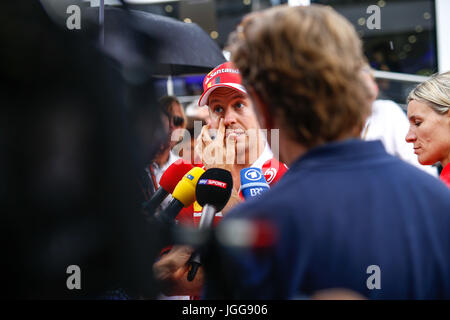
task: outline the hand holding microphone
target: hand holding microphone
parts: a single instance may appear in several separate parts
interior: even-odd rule
[[[233,186],[233,181],[231,173],[226,170],[218,168],[211,168],[204,172],[198,181],[196,191],[196,198],[198,203],[203,207],[201,219],[199,225],[199,229],[203,230],[212,228],[215,214],[224,208],[230,198]],[[188,281],[192,281],[194,278],[200,265],[200,255],[197,251],[192,254],[188,263],[190,264],[190,269],[187,277]]]

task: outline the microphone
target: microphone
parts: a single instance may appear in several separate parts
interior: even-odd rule
[[[198,167],[194,167],[184,175],[180,182],[178,183],[173,191],[172,196],[174,198],[169,204],[166,209],[159,213],[157,216],[158,219],[169,224],[172,223],[183,207],[187,207],[191,205],[196,199],[195,191],[197,183],[200,177],[205,171],[204,169]]]
[[[233,186],[233,181],[231,173],[226,170],[218,168],[212,168],[205,171],[198,181],[196,191],[196,197],[197,201],[203,208],[201,218],[199,225],[199,229],[202,230],[210,229],[213,224],[215,214],[223,209],[227,203],[231,195]],[[196,250],[191,256],[189,261],[190,267],[187,277],[187,281],[192,281],[194,278],[200,265],[200,255]]]
[[[177,184],[187,172],[193,168],[193,165],[183,159],[179,159],[169,166],[162,175],[159,182],[160,186],[156,192],[152,196],[150,200],[144,203],[144,208],[148,210],[149,213],[153,214],[157,208],[164,200],[169,194],[173,192]]]
[[[285,164],[284,164],[280,162],[274,158],[272,158],[264,163],[262,167],[262,171],[267,182],[271,187],[276,184],[287,171],[288,169]]]
[[[240,171],[241,187],[241,191],[243,196],[245,200],[256,197],[266,191],[270,188],[263,174],[261,169],[253,167],[248,167],[250,168],[245,168]]]

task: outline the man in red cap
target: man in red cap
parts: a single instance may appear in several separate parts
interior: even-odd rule
[[[220,167],[228,170],[232,173],[234,185],[234,191],[225,211],[239,201],[238,192],[240,185],[240,170],[247,167],[255,167],[262,168],[263,164],[274,157],[264,135],[261,130],[252,104],[243,85],[239,70],[229,61],[218,66],[207,75],[202,83],[204,91],[199,100],[199,107],[208,106],[210,117],[209,124],[204,126],[196,142],[196,153],[200,158],[206,169],[214,167]]]
[[[207,75],[202,83],[204,91],[199,101],[199,107],[208,106],[210,117],[208,124],[203,127],[201,132],[197,139],[195,148],[196,154],[206,169],[219,167],[232,172],[234,189],[231,198],[222,212],[226,212],[242,200],[238,194],[240,187],[240,170],[247,167],[257,167],[263,169],[263,173],[268,172],[268,183],[275,183],[286,170],[285,166],[276,160],[259,125],[254,109],[245,89],[242,84],[240,72],[229,61],[218,66]],[[200,296],[203,284],[203,271],[201,268],[193,282],[189,282],[186,278],[188,267],[187,262],[193,249],[185,246],[176,246],[154,265],[155,276],[160,281],[163,291],[166,295],[183,295]],[[194,222],[196,225],[200,221],[202,208],[194,205]],[[215,223],[223,216],[220,212],[216,214]]]

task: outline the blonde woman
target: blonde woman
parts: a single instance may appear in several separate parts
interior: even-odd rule
[[[443,167],[440,177],[450,188],[450,81],[450,71],[446,73],[435,75],[428,80],[418,85],[408,96],[408,117],[410,124],[410,128],[406,137],[406,142],[413,143],[414,151],[418,156],[420,164],[429,165],[439,161]]]

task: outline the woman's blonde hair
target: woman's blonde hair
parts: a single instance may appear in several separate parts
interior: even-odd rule
[[[362,128],[366,117],[370,112],[370,105],[367,101],[367,91],[360,77],[360,70],[364,62],[362,45],[353,26],[343,17],[331,8],[319,5],[293,7],[281,6],[251,14],[246,17],[229,39],[229,48],[232,60],[241,72],[244,85],[252,87],[267,105],[273,114],[281,114],[283,123],[293,138],[304,145],[310,147],[326,142],[333,141],[357,128]]]
[[[407,100],[407,104],[412,100],[414,100],[425,103],[429,106],[436,112],[439,114],[446,114],[450,109],[450,72],[446,72],[441,74],[436,74],[432,76],[427,80],[421,83],[414,88],[409,94]]]

